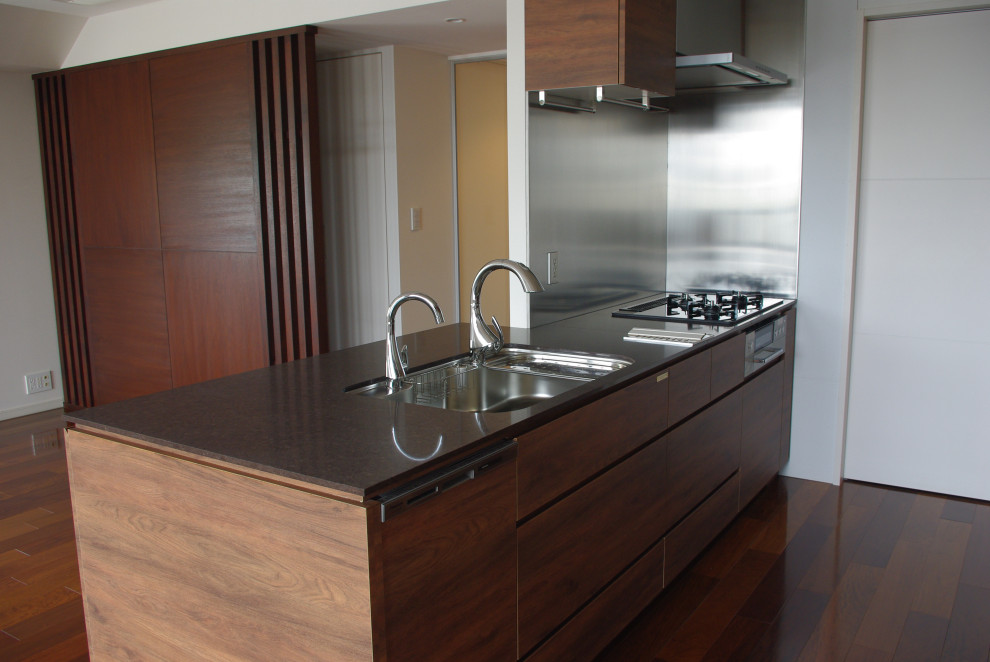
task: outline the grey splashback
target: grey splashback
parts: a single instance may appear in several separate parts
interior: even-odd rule
[[[665,101],[671,109],[669,136],[667,247],[667,287],[672,290],[707,288],[759,290],[788,298],[796,297],[802,150],[804,25],[804,3],[799,0],[750,0],[745,3],[747,55],[788,73],[791,82],[787,86],[681,95]]]
[[[533,327],[627,300],[647,291],[719,288],[760,291],[787,298],[796,297],[802,151],[804,23],[803,0],[747,0],[744,4],[746,54],[789,75],[789,85],[680,94],[660,101],[672,111],[667,115],[599,104],[595,114],[529,109],[530,265],[545,285],[547,278],[547,251],[558,251],[560,282],[529,298]]]
[[[546,287],[546,292],[531,296],[531,325],[538,326],[630,298],[642,289],[665,289],[667,114],[599,104],[596,114],[562,112],[531,107],[529,117],[529,179],[530,266]],[[547,284],[547,251],[557,251],[559,283]]]

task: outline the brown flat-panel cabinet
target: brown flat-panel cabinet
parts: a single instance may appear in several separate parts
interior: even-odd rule
[[[782,414],[784,366],[779,360],[776,365],[766,369],[742,388],[743,404],[742,463],[740,470],[740,504],[745,505],[776,475],[780,467],[781,443],[781,420]]]
[[[675,39],[675,0],[527,0],[525,10],[526,54],[526,87],[530,90],[616,85],[638,88],[669,96],[674,95]]]
[[[314,30],[302,28],[224,41],[35,76],[66,402],[69,407],[97,405],[316,354],[326,349],[325,317],[316,116]]]

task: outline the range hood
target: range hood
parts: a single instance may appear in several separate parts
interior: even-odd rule
[[[698,55],[677,55],[676,60],[676,86],[677,90],[706,89],[721,87],[738,87],[749,86],[782,85],[788,83],[788,76],[777,70],[734,52],[724,52]]]
[[[716,88],[782,85],[789,81],[786,74],[744,55],[744,46],[746,34],[744,0],[677,0],[677,33],[676,86],[678,91],[704,90]]]

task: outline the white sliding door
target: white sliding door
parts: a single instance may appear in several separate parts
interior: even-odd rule
[[[867,29],[859,225],[845,466],[844,477],[990,500],[990,433],[986,421],[990,403],[990,306],[985,295],[990,276],[990,10],[876,20]]]

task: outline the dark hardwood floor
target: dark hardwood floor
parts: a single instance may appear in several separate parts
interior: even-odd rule
[[[848,482],[840,487],[783,477],[767,487],[716,542],[600,656],[598,662],[663,662],[773,660],[869,662],[939,660],[990,662],[990,504]],[[0,660],[11,662],[27,660],[62,662],[88,660],[59,412],[0,422]]]

